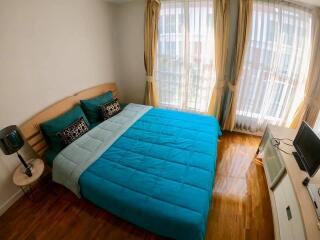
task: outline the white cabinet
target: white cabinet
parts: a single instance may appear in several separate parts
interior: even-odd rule
[[[305,238],[304,227],[301,216],[297,200],[288,175],[285,175],[280,182],[273,191],[277,210],[278,219],[279,221],[280,239],[287,240],[303,240],[307,238]]]

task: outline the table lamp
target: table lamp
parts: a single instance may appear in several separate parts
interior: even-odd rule
[[[17,126],[13,125],[12,125],[5,128],[0,131],[0,147],[5,155],[10,155],[16,152],[22,164],[25,168],[25,174],[29,177],[33,176],[32,175],[32,166],[25,161],[19,153],[18,150],[24,145],[24,141]]]

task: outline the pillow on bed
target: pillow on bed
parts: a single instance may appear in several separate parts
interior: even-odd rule
[[[63,146],[67,146],[87,132],[89,131],[89,127],[88,126],[84,120],[82,116],[81,118],[72,123],[71,125],[66,128],[62,131],[58,133],[57,134],[61,141]]]
[[[60,139],[57,135],[57,133],[62,131],[71,124],[77,120],[82,117],[89,127],[89,123],[83,111],[80,106],[77,106],[60,116],[41,124],[40,127],[47,141],[50,148],[55,151],[59,151],[64,147],[61,143]]]
[[[56,151],[52,149],[49,147],[50,148],[46,149],[43,156],[44,160],[47,160],[45,161],[49,164],[48,165],[52,167],[53,163],[53,162],[55,158],[59,153],[59,151]]]
[[[115,115],[121,111],[121,108],[118,99],[114,99],[112,102],[101,105],[100,110],[102,117],[105,120]]]
[[[81,100],[80,102],[83,109],[91,125],[92,124],[96,124],[103,121],[99,111],[101,105],[112,101],[113,99],[113,95],[111,91],[109,91],[99,96],[86,100]]]

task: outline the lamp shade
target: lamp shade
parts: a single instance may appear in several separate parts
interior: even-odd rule
[[[14,153],[18,151],[24,144],[24,141],[17,126],[13,125],[12,125],[5,128],[0,131],[0,147],[5,155],[9,155]]]

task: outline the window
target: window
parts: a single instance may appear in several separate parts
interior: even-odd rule
[[[311,13],[307,9],[284,2],[279,2],[273,3],[262,1],[255,1],[253,7],[252,31],[245,57],[238,96],[236,116],[236,128],[253,132],[262,132],[268,123],[283,126],[289,125],[298,106],[303,98],[306,79],[310,58],[311,36]]]
[[[318,118],[314,127],[315,132],[319,135],[320,138],[320,114],[319,112]]]
[[[215,80],[214,49],[213,9],[212,0],[191,0],[187,1],[181,0],[162,0],[159,23],[159,32],[157,62],[156,75],[156,80],[158,85],[159,93],[160,106],[164,107],[197,112],[207,112],[210,99]]]

